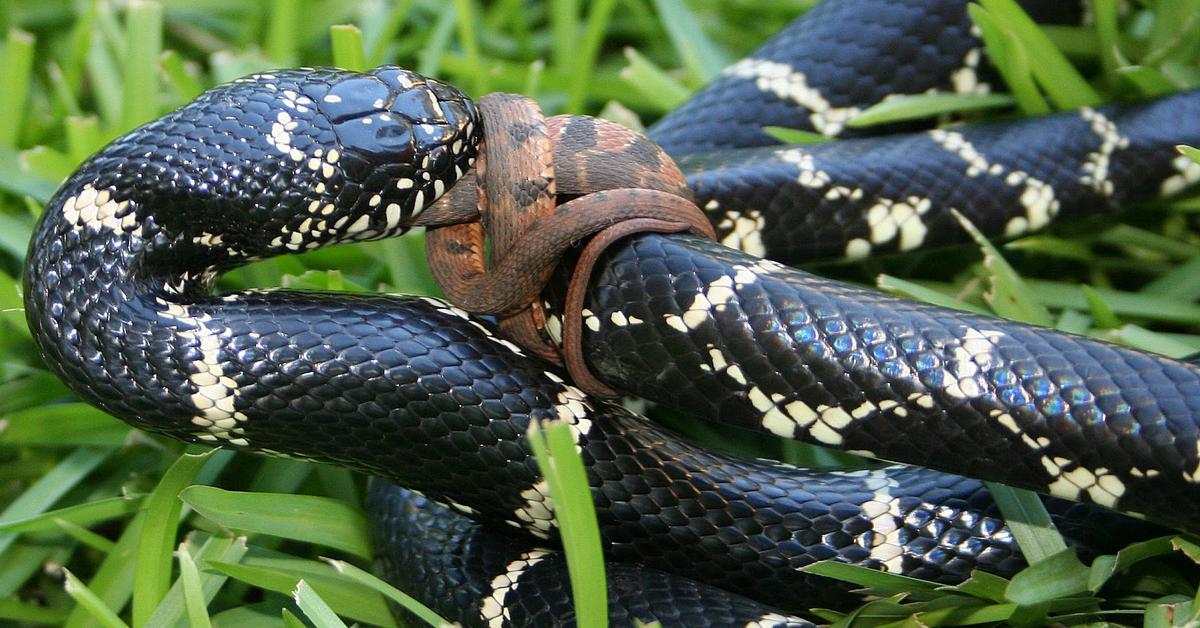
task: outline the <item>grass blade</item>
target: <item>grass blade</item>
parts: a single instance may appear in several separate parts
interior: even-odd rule
[[[440,626],[451,623],[417,600],[374,575],[359,568],[347,562],[338,560],[329,560],[330,565],[341,574],[351,580],[368,587],[380,593],[402,606],[407,610],[431,625]]]
[[[140,0],[131,0],[126,9],[126,52],[123,65],[122,129],[131,129],[158,116],[159,70],[158,62],[162,51],[162,7],[157,3]]]
[[[293,598],[301,610],[310,621],[319,628],[346,628],[346,625],[320,596],[302,579],[298,583],[293,593]]]
[[[463,48],[469,66],[471,70],[469,75],[473,83],[473,94],[482,95],[489,91],[487,73],[483,65],[478,38],[477,29],[478,9],[473,0],[454,0],[456,11],[458,15],[457,26],[459,41]]]
[[[554,515],[566,555],[578,623],[581,628],[607,625],[607,589],[605,584],[603,552],[590,491],[582,461],[577,452],[571,424],[555,421],[542,423],[531,423],[527,435],[552,499]]]
[[[0,146],[16,148],[18,138],[24,126],[33,60],[35,41],[33,34],[20,30],[11,30],[7,35],[0,64],[0,79],[6,87],[0,91]]]
[[[632,47],[625,47],[624,52],[628,64],[620,73],[620,77],[624,83],[644,96],[661,112],[669,111],[684,102],[690,94],[690,90],[681,84],[662,69]]]
[[[185,487],[190,484],[215,450],[209,449],[199,453],[189,453],[179,457],[170,467],[146,500],[145,514],[146,518],[135,559],[138,567],[134,581],[133,602],[133,623],[135,627],[146,626],[148,620],[167,593],[171,584],[173,553],[182,504],[178,496]]]
[[[946,114],[992,108],[1007,107],[1015,104],[1015,99],[1010,94],[915,94],[889,97],[864,110],[847,122],[847,126],[859,128],[882,124],[934,117]]]
[[[211,622],[207,610],[207,603],[201,585],[199,572],[187,548],[187,542],[179,544],[177,551],[177,558],[180,570],[180,580],[185,601],[189,626],[193,628],[211,628]]]
[[[995,483],[986,483],[1010,530],[1013,534],[1027,561],[1032,565],[1068,550],[1067,546],[1055,527],[1039,496],[1029,491],[1018,489]]]
[[[589,6],[582,43],[577,45],[574,55],[574,63],[570,73],[571,81],[568,90],[567,113],[582,113],[584,108],[599,50],[616,4],[616,0],[594,0]]]
[[[211,537],[202,533],[195,533],[180,546],[189,547],[200,538],[205,538],[193,558],[194,563],[204,564],[208,561],[220,561],[236,563],[241,560],[248,550],[245,537]],[[148,621],[149,626],[176,626],[182,624],[189,613],[182,580],[177,580]],[[221,588],[228,580],[228,576],[222,573],[209,571],[203,571],[198,573],[204,606],[214,599]]]
[[[266,41],[264,47],[268,56],[274,63],[284,66],[290,66],[295,65],[299,57],[299,41],[297,35],[301,29],[301,0],[272,0],[271,9],[267,15],[268,29]]]
[[[1035,85],[1028,57],[1020,43],[1011,33],[1004,29],[1000,23],[990,12],[980,5],[972,3],[967,6],[968,12],[974,23],[979,29],[989,57],[996,69],[1000,73],[1023,113],[1030,116],[1046,114],[1050,112],[1050,107]]]
[[[183,100],[190,100],[199,95],[203,90],[202,86],[189,70],[184,58],[174,50],[167,50],[160,56],[160,64],[164,71],[167,81]]]
[[[987,239],[966,217],[954,210],[955,217],[980,248],[984,258],[984,268],[991,289],[983,297],[997,314],[1005,318],[1042,326],[1051,326],[1053,321],[1049,313],[1022,279]]]
[[[347,552],[363,558],[369,558],[371,554],[365,518],[360,510],[334,499],[304,495],[235,492],[204,486],[191,486],[179,494],[183,501],[207,518],[228,528],[311,542]]]
[[[1017,39],[1019,48],[1025,51],[1029,59],[1037,61],[1031,67],[1033,77],[1060,109],[1070,109],[1100,104],[1102,99],[1018,4],[1013,0],[978,0],[1000,25]]]
[[[248,557],[240,564],[217,561],[207,561],[206,566],[238,580],[263,589],[290,595],[300,580],[305,580],[313,587],[337,614],[355,620],[383,626],[394,625],[384,598],[370,588],[342,578],[332,572],[328,565],[314,562],[292,559],[285,561],[255,560]],[[293,564],[297,568],[288,568]]]
[[[368,69],[365,54],[362,33],[355,25],[334,25],[330,29],[334,66],[350,70],[361,71]]]
[[[1032,606],[1071,596],[1088,590],[1090,570],[1080,562],[1073,550],[1065,549],[1045,557],[1013,576],[1006,590],[1006,598],[1024,606]]]
[[[90,448],[80,448],[71,452],[62,461],[9,504],[0,515],[0,521],[12,521],[25,519],[41,513],[82,481],[109,456],[109,452]],[[0,556],[13,544],[17,535],[13,533],[0,533]]]
[[[69,570],[64,569],[65,582],[64,589],[93,619],[106,628],[129,628],[111,608],[110,608],[92,591],[82,582],[75,577]]]
[[[711,82],[729,63],[729,59],[706,35],[692,12],[682,0],[654,0],[655,7],[660,17],[660,22],[666,29],[669,37],[694,83],[701,84]]]

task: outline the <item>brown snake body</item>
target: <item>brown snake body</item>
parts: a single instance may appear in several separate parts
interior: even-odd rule
[[[677,233],[686,231],[712,239],[716,237],[710,224],[693,202],[683,175],[673,161],[648,138],[614,123],[590,117],[563,115],[546,118],[533,100],[510,94],[491,94],[478,102],[485,135],[473,177],[467,176],[416,221],[427,226],[427,263],[448,300],[470,312],[499,315],[501,332],[522,347],[542,357],[564,365],[580,387],[597,394],[616,394],[587,371],[579,345],[583,297],[594,263],[604,249],[622,237],[641,232]],[[545,319],[538,297],[565,251],[591,237],[572,274],[563,323],[562,350],[544,334]]]

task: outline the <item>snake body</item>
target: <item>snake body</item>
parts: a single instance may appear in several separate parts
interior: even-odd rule
[[[211,90],[192,103],[115,141],[83,165],[52,198],[31,243],[26,276],[27,317],[46,362],[83,398],[136,426],[186,440],[329,461],[397,482],[478,520],[526,531],[548,543],[554,532],[553,508],[523,435],[532,420],[570,422],[586,463],[608,555],[651,568],[620,567],[612,616],[684,624],[692,617],[633,592],[658,591],[690,604],[710,585],[732,592],[713,601],[730,622],[802,623],[747,598],[795,612],[842,592],[796,568],[827,557],[945,582],[959,582],[974,566],[1007,575],[1025,564],[981,482],[944,472],[994,479],[1144,515],[1156,522],[1198,531],[1200,369],[1081,338],[911,303],[819,278],[687,236],[639,235],[620,242],[599,260],[586,306],[583,344],[588,363],[608,384],[715,419],[942,471],[899,467],[839,473],[813,472],[705,451],[621,408],[590,398],[477,319],[436,299],[271,291],[210,295],[216,274],[247,261],[342,242],[388,237],[409,227],[473,166],[480,128],[472,103],[446,84],[388,66],[366,73],[308,69],[260,74]],[[1018,212],[975,221],[1010,236],[1056,216],[1173,191],[1200,176],[1172,153],[1175,143],[1200,143],[1194,93],[1142,105],[1092,109],[1001,127],[926,132],[807,148],[743,148],[727,157],[680,158],[725,244],[784,258],[903,249],[942,241],[950,211],[983,194]],[[495,555],[472,540],[481,530],[449,522],[441,539],[463,548],[415,584],[440,611],[470,624],[560,620],[569,612],[557,556],[533,545],[514,545]],[[1051,500],[1060,524],[1084,552],[1111,551],[1112,530],[1145,533],[1145,526],[1110,512]],[[726,73],[731,86],[790,85],[776,101],[801,93],[796,69],[772,83],[779,68],[760,59]],[[950,58],[971,59],[962,2],[932,2],[939,41],[965,41]],[[783,204],[812,192],[824,203],[814,234],[834,244],[807,243]],[[436,506],[377,488],[380,518],[400,525]],[[652,133],[671,150],[691,154],[680,119],[675,116]],[[911,14],[906,4],[864,0],[881,18]],[[848,3],[825,3],[806,19],[828,25]],[[1036,158],[1043,142],[1064,139],[1072,157]],[[846,103],[833,99],[806,114],[826,125]],[[519,585],[527,571],[532,581],[558,578],[559,595]],[[772,199],[735,196],[740,186],[785,191]],[[913,167],[902,156],[929,155],[929,167]],[[561,295],[550,291],[546,306],[561,312]],[[865,174],[865,182],[848,184],[841,174]],[[898,175],[870,175],[882,162]]]

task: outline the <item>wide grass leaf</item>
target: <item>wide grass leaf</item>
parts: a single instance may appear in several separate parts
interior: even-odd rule
[[[138,568],[134,583],[133,606],[133,622],[136,627],[146,626],[148,619],[168,592],[172,579],[172,557],[182,505],[178,494],[191,483],[215,451],[210,449],[201,453],[189,453],[182,456],[173,463],[147,498],[145,511],[146,521],[143,528],[136,557]]]
[[[368,587],[349,580],[337,574],[327,565],[313,561],[305,561],[298,559],[264,559],[251,556],[244,559],[240,564],[217,561],[209,561],[202,566],[216,570],[240,581],[268,590],[290,595],[301,580],[308,582],[337,614],[355,620],[383,626],[395,626],[383,597]]]
[[[365,518],[360,510],[338,500],[324,497],[270,493],[235,492],[206,486],[191,486],[180,494],[181,499],[205,517],[228,528],[314,543],[344,551],[363,558],[369,558],[371,553]]]
[[[1088,591],[1089,581],[1089,569],[1079,561],[1073,550],[1066,549],[1029,566],[1012,577],[1005,594],[1009,600],[1028,607],[1049,602],[1058,598],[1063,598]]]
[[[576,443],[571,426],[564,422],[530,423],[527,435],[545,481],[549,488],[554,519],[557,524],[566,555],[577,619],[580,627],[607,625],[607,594],[602,547],[591,494],[582,460],[576,450]]]
[[[434,626],[446,625],[450,623],[417,600],[372,574],[344,561],[330,560],[330,565],[340,573],[348,578],[380,593],[399,604],[419,618]]]
[[[309,620],[318,628],[346,628],[346,626],[333,610],[307,582],[300,580],[293,592],[293,599]]]

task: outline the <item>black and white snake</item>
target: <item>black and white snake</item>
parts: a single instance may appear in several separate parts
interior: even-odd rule
[[[999,481],[1139,515],[1182,530],[1200,531],[1200,369],[1085,338],[904,301],[787,268],[758,254],[785,261],[910,249],[958,240],[954,208],[991,234],[1014,236],[1069,216],[1176,191],[1200,179],[1200,167],[1176,156],[1174,145],[1200,143],[1200,99],[1193,93],[997,125],[916,132],[802,147],[759,146],[763,123],[837,133],[851,114],[901,87],[847,70],[859,66],[903,80],[913,66],[926,69],[908,91],[979,89],[982,69],[962,0],[823,3],[656,127],[651,136],[677,154],[724,247],[686,236],[638,235],[607,251],[593,276],[584,321],[584,351],[591,368],[612,386],[704,417],[914,466],[850,472],[812,472],[702,450],[623,409],[588,397],[469,315],[435,299],[268,291],[213,296],[209,289],[220,272],[254,259],[398,234],[469,169],[480,137],[474,106],[450,86],[390,66],[363,73],[309,69],[257,74],[211,90],[184,107],[119,138],[85,163],[51,199],[31,244],[26,277],[27,318],[45,359],[78,395],[138,427],[195,442],[330,461],[394,481],[429,498],[405,497],[379,482],[373,492],[382,540],[418,542],[384,547],[386,564],[424,565],[393,570],[441,613],[468,624],[551,623],[570,611],[560,556],[505,536],[498,546],[480,543],[494,531],[431,515],[441,506],[550,539],[555,515],[523,435],[531,421],[559,419],[574,425],[610,558],[648,566],[612,568],[613,618],[696,624],[800,623],[762,604],[795,613],[845,592],[796,568],[827,557],[944,582],[960,581],[974,567],[1009,575],[1024,562],[981,482],[956,475]],[[1049,500],[1062,528],[1083,551],[1105,551],[1146,525],[1100,509]],[[875,34],[864,47],[827,45],[849,15]],[[882,52],[888,63],[849,63]],[[550,311],[561,310],[553,289],[546,296]],[[427,523],[422,536],[401,530]]]

